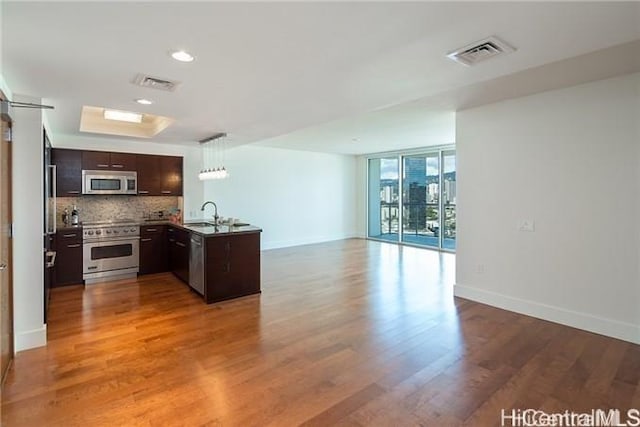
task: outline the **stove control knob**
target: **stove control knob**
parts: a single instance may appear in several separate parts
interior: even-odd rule
[[[88,235],[92,235],[95,233],[92,231],[88,231],[88,233],[87,231]]]
[[[124,233],[128,233],[129,231],[129,229],[124,229],[123,231]]]
[[[131,228],[130,230],[131,232],[135,232],[137,230],[135,228]]]
[[[102,231],[101,233],[101,230],[96,230],[95,234],[97,235],[101,235]]]
[[[118,234],[120,232],[117,230],[113,230],[114,235],[115,234]]]
[[[108,234],[111,234],[112,231],[110,230],[106,230],[107,235]]]

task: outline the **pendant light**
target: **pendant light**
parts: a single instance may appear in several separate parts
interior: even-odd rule
[[[229,175],[224,165],[225,161],[226,139],[227,134],[221,132],[199,141],[201,145],[203,166],[199,174],[199,179],[202,180],[223,179],[228,177]]]

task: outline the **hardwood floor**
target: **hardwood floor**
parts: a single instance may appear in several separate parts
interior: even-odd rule
[[[19,353],[9,373],[3,395],[2,416],[3,426],[154,426],[158,425],[321,426],[500,425],[500,410],[535,408],[553,411],[640,407],[640,346],[451,297],[456,257],[432,251],[363,240],[346,240],[263,252],[263,294],[208,306],[169,274],[146,276],[138,280],[99,285],[53,289],[48,328],[49,346]]]

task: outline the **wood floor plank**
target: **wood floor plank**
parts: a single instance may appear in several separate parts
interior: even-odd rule
[[[640,405],[640,346],[612,339],[453,297],[455,255],[358,239],[353,239],[262,252],[262,294],[209,305],[168,273],[103,284],[52,289],[46,347],[18,353],[3,388],[2,426],[282,426],[499,426],[500,409],[580,410],[592,406],[621,409]]]

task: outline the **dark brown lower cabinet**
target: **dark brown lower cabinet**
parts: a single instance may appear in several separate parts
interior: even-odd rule
[[[168,271],[167,236],[167,226],[163,225],[154,225],[150,226],[141,226],[140,231],[140,257],[139,274],[153,274]]]
[[[51,286],[61,286],[79,284],[83,284],[83,260],[82,229],[75,229],[73,230],[59,230],[56,235],[55,244],[56,255],[55,270],[55,279]]]
[[[167,237],[169,265],[169,269],[174,275],[185,283],[189,283],[189,260],[190,238],[190,232],[177,228],[169,226],[167,232]]]
[[[205,267],[205,301],[210,303],[253,294],[260,292],[260,232],[244,234],[216,236],[206,238]]]

